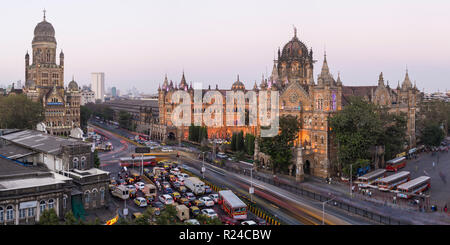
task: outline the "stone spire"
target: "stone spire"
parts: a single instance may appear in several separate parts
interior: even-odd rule
[[[318,85],[329,85],[327,86],[335,85],[335,81],[333,77],[331,76],[328,65],[326,55],[326,51],[324,54],[324,59],[322,68],[321,72],[318,77]]]
[[[278,72],[275,62],[274,63],[272,73],[270,77],[270,80],[274,82],[277,82],[279,79]]]
[[[258,89],[256,81],[256,79],[254,85],[253,89],[254,91],[258,91]]]
[[[167,74],[165,74],[165,78],[163,84],[162,89],[164,89],[168,88],[169,84],[168,83]]]
[[[325,50],[324,56],[323,67],[322,65],[321,75],[325,75],[329,74],[329,68],[327,63],[326,52]]]
[[[379,86],[384,86],[384,82],[383,73],[381,72],[379,76],[378,85]]]
[[[409,69],[406,69],[406,73],[405,78],[402,84],[402,89],[406,90],[407,89],[412,88],[412,84],[409,77],[408,70]]]
[[[336,82],[338,86],[342,86],[342,84],[340,76],[340,72],[338,72],[338,77]]]
[[[187,85],[185,77],[184,71],[183,71],[181,80],[179,85],[180,89],[185,89],[183,88],[187,86]]]

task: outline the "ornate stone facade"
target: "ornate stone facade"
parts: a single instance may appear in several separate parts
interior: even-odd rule
[[[80,127],[80,94],[78,85],[73,79],[69,84],[68,88],[64,89],[64,53],[61,51],[59,55],[59,64],[56,63],[56,55],[57,43],[55,37],[55,31],[51,23],[47,22],[44,15],[44,19],[34,28],[34,37],[32,43],[32,62],[30,65],[30,56],[27,51],[25,58],[25,76],[26,82],[24,91],[31,100],[41,102],[45,110],[45,119],[46,131],[51,134],[69,136],[71,128]]]
[[[335,174],[334,170],[337,165],[337,148],[330,133],[329,118],[347,104],[349,96],[360,96],[371,102],[389,108],[389,112],[406,112],[408,116],[408,134],[410,146],[415,144],[415,119],[416,103],[420,98],[420,94],[416,87],[411,84],[407,73],[401,88],[390,89],[389,85],[384,85],[383,75],[380,75],[378,86],[344,86],[339,75],[335,79],[331,73],[329,68],[326,54],[325,53],[321,70],[315,83],[313,76],[314,61],[312,49],[308,49],[306,45],[298,39],[296,29],[293,38],[278,53],[278,60],[275,59],[271,76],[267,80],[263,77],[259,87],[255,84],[252,90],[247,90],[238,75],[236,82],[232,85],[231,90],[236,91],[240,90],[244,92],[255,91],[259,97],[259,91],[267,91],[269,95],[273,91],[279,92],[279,107],[280,116],[291,115],[299,117],[302,123],[297,142],[293,151],[294,161],[290,168],[290,172],[301,180],[304,174],[325,178]],[[172,112],[177,105],[171,101],[172,94],[178,90],[186,90],[194,99],[194,89],[187,85],[184,72],[180,84],[176,85],[165,77],[162,87],[158,87],[159,120],[161,125],[172,126]],[[208,128],[208,138],[231,138],[232,133],[242,131],[258,135],[260,131],[259,120],[257,126],[236,126],[226,127]],[[260,152],[257,145],[254,158],[259,160],[262,166],[270,166],[270,157]],[[226,118],[239,111],[237,106],[233,111],[228,111],[223,101],[224,120],[223,125],[226,125]],[[188,126],[180,127],[181,135],[176,136],[184,139],[188,139]],[[209,91],[215,90],[220,92],[224,97],[227,90],[220,90],[216,84],[216,89],[202,89],[202,95]],[[196,110],[192,99],[191,103],[192,111],[192,123],[194,120],[194,114]],[[249,103],[246,99],[244,110],[249,111]],[[210,105],[203,103],[201,110],[203,111]]]

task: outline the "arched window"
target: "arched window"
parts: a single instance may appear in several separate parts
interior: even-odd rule
[[[9,221],[10,221],[14,219],[14,210],[13,206],[10,205],[10,207],[9,205],[6,209],[6,220]]]
[[[84,168],[85,167],[86,157],[82,156],[84,157],[81,157],[81,168]]]
[[[90,199],[89,201],[90,197],[89,193],[90,195],[89,191],[87,191],[84,193],[85,203],[87,205],[89,205]]]
[[[78,158],[74,157],[76,158],[73,158],[73,168],[77,169],[78,167]]]
[[[91,193],[91,197],[93,201],[96,201],[98,191],[96,190],[98,189],[93,189]]]
[[[4,211],[3,207],[0,207],[0,222],[3,222],[4,220]]]
[[[49,209],[53,209],[54,207],[54,199],[50,199],[48,202],[48,207]]]
[[[42,214],[46,208],[46,203],[43,199],[41,202],[40,200],[40,214]]]
[[[105,199],[105,188],[101,187],[103,188],[100,188],[100,199],[101,203],[103,203]]]

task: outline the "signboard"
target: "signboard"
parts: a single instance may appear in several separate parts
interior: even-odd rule
[[[205,172],[206,168],[205,170],[205,167],[202,167],[201,170],[201,172]]]
[[[135,153],[150,153],[150,148],[148,147],[136,147],[135,149]]]
[[[249,194],[254,194],[254,189],[255,188],[251,187],[249,189]]]
[[[30,201],[26,202],[23,202],[19,204],[19,209],[25,209],[35,207],[37,207],[37,201]]]

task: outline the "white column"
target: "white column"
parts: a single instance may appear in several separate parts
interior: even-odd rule
[[[56,209],[56,213],[59,218],[59,199],[57,196],[55,205]]]
[[[18,225],[19,223],[19,204],[16,204],[15,207],[15,214],[16,212],[15,219],[15,224]]]

